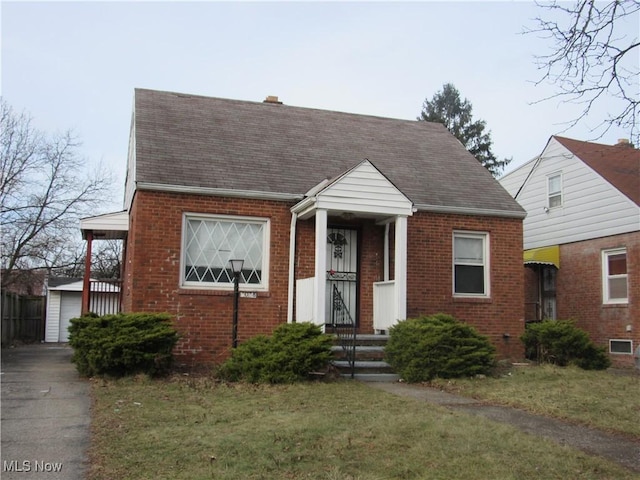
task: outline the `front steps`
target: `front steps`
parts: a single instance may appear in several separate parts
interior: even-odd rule
[[[377,382],[394,382],[399,380],[399,376],[395,374],[388,363],[384,361],[384,349],[389,337],[388,335],[360,334],[356,336],[354,379],[362,381]],[[334,356],[332,364],[344,378],[351,378],[351,369],[343,349],[336,337],[336,342],[332,349]]]

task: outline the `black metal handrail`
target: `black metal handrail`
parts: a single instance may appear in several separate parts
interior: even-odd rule
[[[351,378],[354,378],[355,370],[356,331],[356,325],[342,296],[336,285],[333,285],[332,300],[332,307],[331,322],[333,329],[344,352],[349,365]]]

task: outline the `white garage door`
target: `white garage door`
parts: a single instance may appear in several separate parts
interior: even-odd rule
[[[68,332],[69,322],[71,318],[79,317],[81,313],[82,297],[82,292],[62,292],[61,298],[60,317],[59,342],[68,342]]]

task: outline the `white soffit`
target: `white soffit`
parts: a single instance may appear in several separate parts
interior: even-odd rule
[[[116,239],[120,239],[124,237],[129,227],[129,219],[127,210],[90,217],[84,218],[80,220],[80,228],[85,239],[87,231],[93,231],[95,238]]]

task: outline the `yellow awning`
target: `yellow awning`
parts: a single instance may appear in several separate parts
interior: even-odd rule
[[[553,265],[560,269],[560,252],[558,244],[553,246],[543,247],[526,250],[523,253],[524,264],[538,264]]]

